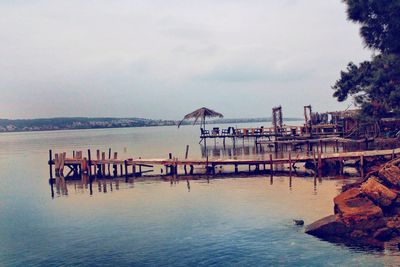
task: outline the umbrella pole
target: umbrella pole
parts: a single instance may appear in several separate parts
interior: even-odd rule
[[[207,138],[204,138],[205,152],[205,153],[208,158],[207,145],[207,141],[206,143]],[[205,116],[202,117],[203,129],[206,130],[205,125]]]

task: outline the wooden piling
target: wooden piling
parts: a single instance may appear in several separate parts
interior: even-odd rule
[[[59,176],[59,168],[60,164],[59,159],[59,154],[57,153],[55,153],[54,158],[55,172],[56,176]]]
[[[168,174],[172,175],[173,173],[172,167],[173,169],[172,165],[166,165],[166,174]],[[172,160],[172,153],[169,153],[169,160]]]
[[[320,139],[319,138],[318,143],[319,150],[322,154],[323,147],[322,144],[322,140]]]
[[[81,162],[81,169],[84,174],[88,173],[88,170],[87,159],[85,156]]]
[[[292,162],[291,155],[290,151],[288,156],[289,160],[289,175],[291,179],[292,176]]]
[[[274,172],[273,163],[273,157],[271,153],[269,157],[270,161],[270,172],[271,178],[273,175],[273,170]]]
[[[188,157],[189,149],[189,145],[186,146],[185,159],[189,158]]]
[[[110,165],[110,163],[108,163],[107,166],[108,172],[108,176],[111,176]],[[111,157],[111,148],[109,148],[108,154],[108,158],[110,161]]]
[[[316,158],[315,151],[313,151],[313,158],[314,168],[315,176],[317,176],[317,162]]]
[[[361,155],[360,158],[360,173],[362,178],[364,178],[364,155]]]
[[[113,176],[116,177],[117,175],[117,166],[114,162],[113,167]],[[114,152],[114,156],[113,159],[116,160],[117,160],[118,154],[117,152]]]
[[[102,176],[105,177],[106,175],[106,169],[104,161],[106,160],[106,156],[105,152],[102,152],[101,154],[102,158],[101,158],[103,162],[101,166],[103,167],[101,167],[102,169]]]
[[[49,162],[48,160],[49,166],[49,173],[50,179],[53,179],[53,169],[52,165],[53,166],[52,151],[50,148],[49,153]]]
[[[124,163],[125,177],[126,183],[128,180],[128,167],[127,160],[125,160]]]
[[[188,157],[189,149],[189,145],[186,145],[185,158],[186,160]],[[184,167],[185,175],[187,175],[187,167],[185,164]]]
[[[101,170],[101,165],[97,163],[96,166],[95,166],[97,169],[97,175],[100,176],[102,175]],[[100,151],[98,148],[96,151],[96,156],[97,162],[100,160]]]
[[[91,176],[91,168],[92,164],[91,159],[91,152],[89,148],[88,151],[88,174],[90,178]]]
[[[322,151],[322,147],[320,145],[320,149],[317,149],[318,153],[318,174],[319,178],[321,176],[322,166],[322,157],[321,153],[322,155],[321,149]]]
[[[192,176],[194,172],[194,166],[192,165],[190,165],[190,170],[189,172]]]
[[[343,175],[344,173],[344,167],[343,158],[341,157],[339,157],[339,171],[340,175]]]
[[[60,154],[61,158],[60,159],[60,164],[59,171],[61,175],[63,175],[64,167],[65,166],[66,152],[64,152]]]

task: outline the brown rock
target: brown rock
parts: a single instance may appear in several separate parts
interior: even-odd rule
[[[389,228],[396,229],[400,229],[400,220],[399,216],[394,216],[387,219],[387,221],[386,226]]]
[[[335,214],[339,213],[339,209],[338,205],[341,203],[345,202],[348,199],[356,198],[357,197],[361,197],[362,195],[359,187],[355,187],[357,188],[352,188],[343,192],[334,198],[334,205],[335,203],[334,210]]]
[[[347,227],[344,223],[340,221],[339,217],[336,215],[330,215],[319,220],[307,226],[305,232],[312,235],[324,238],[326,238],[334,236],[346,236],[346,234],[350,232],[350,228]]]
[[[339,215],[340,219],[348,226],[350,226],[356,229],[376,228],[376,224],[383,215],[381,208],[377,206],[370,200],[366,197],[363,196],[359,188],[354,188],[340,194],[334,199],[335,207],[335,213]]]
[[[397,196],[397,194],[385,186],[378,182],[376,177],[372,176],[366,182],[361,185],[361,192],[366,195],[376,203],[381,206],[385,207],[391,205],[393,200],[395,200]]]
[[[379,175],[382,179],[388,183],[393,186],[400,186],[400,168],[399,168],[396,166],[391,164],[387,164],[389,165],[385,165],[379,172]]]
[[[364,238],[368,237],[368,234],[361,230],[353,230],[355,231],[351,232],[350,237],[353,238]]]
[[[378,229],[374,234],[373,237],[378,240],[382,241],[386,241],[391,239],[393,235],[394,234],[393,229],[389,228],[380,228],[382,229]]]

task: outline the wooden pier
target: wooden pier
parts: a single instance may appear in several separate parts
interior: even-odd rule
[[[49,151],[49,165],[50,179],[53,179],[53,171],[58,176],[62,176],[68,179],[80,179],[82,174],[86,174],[91,178],[101,178],[124,177],[128,180],[131,177],[139,177],[149,173],[154,172],[156,166],[161,167],[160,176],[194,175],[194,168],[199,166],[203,168],[206,174],[216,175],[216,167],[221,166],[227,166],[232,169],[235,173],[239,173],[239,166],[246,166],[246,172],[250,173],[255,172],[264,172],[273,174],[277,166],[283,166],[292,176],[292,171],[296,171],[296,164],[301,163],[309,164],[314,171],[315,175],[320,176],[324,168],[328,165],[336,169],[339,174],[343,172],[344,161],[355,160],[360,169],[360,175],[363,176],[366,162],[378,159],[385,160],[396,158],[400,153],[400,148],[392,149],[350,152],[324,153],[322,148],[316,150],[311,153],[302,155],[290,152],[283,157],[278,158],[271,154],[256,158],[230,159],[187,159],[179,159],[172,156],[171,152],[167,158],[151,158],[147,159],[133,158],[119,159],[117,151],[112,154],[109,148],[108,153],[97,150],[95,159],[94,160],[90,149],[84,157],[82,151],[75,151],[69,158],[65,152],[54,154],[54,159],[52,150]],[[64,168],[69,172],[64,175]]]

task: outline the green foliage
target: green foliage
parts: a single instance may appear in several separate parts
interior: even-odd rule
[[[386,116],[393,112],[400,116],[400,56],[392,54],[388,55],[377,55],[370,61],[365,61],[356,66],[354,63],[349,63],[346,71],[342,71],[340,78],[332,88],[335,90],[334,95],[339,101],[343,101],[347,99],[349,95],[353,96],[356,105],[361,107],[364,114],[377,118]]]
[[[361,24],[360,33],[367,47],[377,50],[380,54],[373,57],[371,61],[365,61],[357,65],[351,62],[348,65],[346,70],[341,72],[339,79],[332,88],[336,91],[332,95],[342,102],[352,96],[356,105],[362,108],[362,117],[366,119],[385,117],[393,113],[400,116],[400,0],[344,0],[347,6],[348,19]]]
[[[362,36],[367,47],[381,51],[385,53],[400,53],[400,38],[399,34],[400,30],[400,0],[343,0],[347,5],[347,13],[349,19],[360,24],[361,25],[360,32],[361,36]]]

